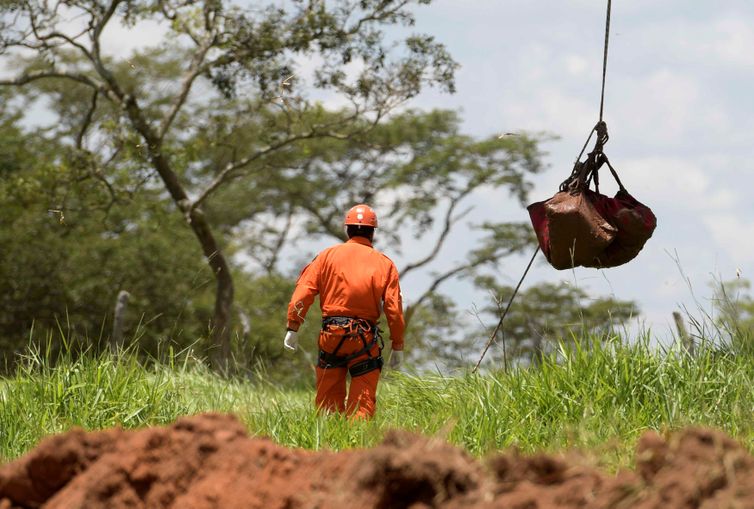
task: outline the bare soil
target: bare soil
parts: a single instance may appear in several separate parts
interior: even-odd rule
[[[242,424],[230,415],[207,414],[180,419],[170,426],[132,431],[116,429],[88,433],[77,429],[44,440],[26,456],[0,467],[0,509],[24,508],[67,509],[161,509],[260,508],[271,509],[412,508],[498,508],[527,509],[563,508],[714,509],[727,508],[754,509],[754,458],[734,440],[715,430],[690,428],[664,438],[655,433],[646,433],[636,446],[636,470],[607,475],[580,462],[547,455],[526,456],[513,451],[479,461],[444,441],[391,431],[381,445],[369,449],[340,452],[317,452],[281,447],[266,439],[248,437]]]

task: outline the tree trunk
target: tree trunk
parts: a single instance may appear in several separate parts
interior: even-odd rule
[[[231,273],[226,259],[200,207],[192,207],[192,203],[167,159],[163,154],[161,140],[147,122],[135,99],[129,95],[124,102],[126,111],[132,124],[144,139],[148,148],[149,159],[163,181],[169,193],[195,234],[216,280],[216,294],[213,320],[210,326],[210,337],[212,344],[210,352],[210,361],[214,367],[226,370],[230,359],[231,313],[234,297],[234,287]]]
[[[190,225],[201,245],[205,256],[216,280],[216,292],[214,314],[210,330],[212,342],[212,348],[210,352],[210,360],[213,366],[222,370],[227,370],[231,351],[231,314],[234,298],[234,286],[231,273],[225,257],[214,237],[203,213],[198,209],[193,209],[188,216]]]
[[[126,290],[122,290],[118,293],[114,310],[113,328],[112,332],[110,345],[113,352],[118,352],[123,346],[123,332],[126,309],[130,295]]]

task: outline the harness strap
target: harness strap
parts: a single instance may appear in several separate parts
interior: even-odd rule
[[[371,350],[377,341],[373,341],[364,348],[354,353],[344,356],[340,356],[320,350],[318,360],[318,367],[325,369],[340,367],[345,366],[350,361],[362,355],[367,354],[371,359]],[[377,355],[380,357],[381,353]]]
[[[352,378],[354,377],[361,376],[378,369],[382,369],[384,362],[381,355],[377,357],[370,358],[355,364],[349,368],[349,372]]]

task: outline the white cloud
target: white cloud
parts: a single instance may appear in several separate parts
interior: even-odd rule
[[[595,109],[593,103],[569,95],[555,86],[547,85],[539,87],[532,87],[528,89],[529,97],[525,100],[519,101],[511,100],[510,96],[503,99],[500,109],[507,125],[512,125],[524,130],[539,131],[546,130],[564,136],[571,136],[577,138],[585,135],[588,131],[588,127],[594,124]],[[541,80],[546,83],[550,80]]]
[[[738,268],[747,267],[750,276],[754,276],[754,267],[751,262],[754,258],[754,219],[749,215],[731,212],[712,214],[704,216],[703,220],[717,244],[724,247],[729,257]]]
[[[700,103],[700,84],[696,78],[685,74],[676,69],[661,69],[646,75],[637,76],[630,79],[615,80],[608,91],[607,116],[625,132],[632,133],[635,137],[655,143],[678,143],[686,138],[691,127],[700,121],[699,114],[700,109],[706,110],[704,103]]]
[[[754,68],[754,33],[750,20],[746,20],[739,17],[726,17],[716,21],[713,26],[713,39],[710,46],[712,55],[727,64],[735,67]]]
[[[565,68],[568,73],[574,76],[581,77],[586,72],[589,67],[589,63],[586,58],[580,55],[571,54],[566,56],[563,60],[564,60]]]
[[[132,27],[125,26],[121,20],[115,19],[108,26],[102,35],[102,49],[103,53],[111,56],[122,58],[129,56],[136,50],[158,45],[165,40],[168,29],[166,23],[159,23],[149,20],[145,21],[141,21]]]
[[[735,182],[713,179],[716,173],[689,160],[675,157],[647,157],[645,158],[629,159],[622,161],[618,171],[624,170],[627,178],[626,186],[641,200],[671,203],[670,208],[679,211],[690,211],[699,214],[732,209],[739,205],[742,200],[741,191],[735,187]]]
[[[754,45],[754,32],[749,19],[734,11],[716,13],[711,17],[696,18],[679,16],[674,19],[660,19],[639,26],[635,34],[642,52],[653,51],[658,57],[669,56],[682,64],[694,63],[720,67],[747,68],[751,69],[754,65],[754,54],[751,50]]]
[[[595,294],[614,292],[618,298],[636,299],[654,332],[669,329],[671,312],[684,302],[694,309],[689,288],[669,254],[677,250],[684,270],[703,302],[712,273],[734,274],[736,265],[754,277],[751,261],[754,257],[754,209],[745,193],[754,186],[754,137],[754,110],[748,98],[754,70],[754,12],[744,0],[732,0],[724,5],[704,2],[638,0],[615,4],[605,107],[612,137],[607,149],[630,191],[656,211],[660,225],[642,254],[631,264],[604,272],[604,283],[589,270],[576,270],[576,282]],[[464,108],[466,124],[478,134],[489,134],[489,130],[523,128],[536,131],[547,130],[563,138],[548,144],[550,171],[536,177],[537,186],[531,200],[547,198],[569,171],[574,157],[597,118],[601,67],[600,26],[605,5],[595,6],[593,0],[575,0],[566,4],[511,0],[493,4],[474,1],[472,14],[463,20],[466,28],[462,41],[454,24],[436,34],[440,40],[450,40],[456,56],[464,65],[459,75],[459,95],[452,100]],[[440,0],[442,22],[458,19],[471,6]],[[538,265],[527,282],[562,279],[563,274]],[[505,208],[503,218],[493,196],[483,196],[483,209],[501,219],[515,216]],[[572,31],[573,19],[593,14],[593,24]],[[484,87],[469,77],[484,76]],[[535,23],[526,20],[539,10]],[[490,114],[492,100],[495,116]],[[497,25],[489,21],[494,15]]]
[[[732,14],[725,14],[714,19],[691,22],[679,23],[675,32],[676,37],[669,38],[670,50],[680,58],[687,59],[696,59],[716,66],[747,67],[751,68],[754,64],[754,54],[751,50],[754,45],[754,32],[749,21]]]

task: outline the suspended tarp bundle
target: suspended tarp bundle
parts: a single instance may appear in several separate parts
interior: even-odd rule
[[[560,191],[548,200],[531,204],[528,209],[541,249],[550,263],[557,269],[562,270],[578,266],[604,268],[619,266],[628,262],[636,257],[652,234],[656,226],[656,218],[650,209],[628,193],[603,151],[604,144],[608,139],[606,123],[600,121],[593,131],[597,133],[597,143],[585,161],[577,161],[571,175],[560,185]],[[606,164],[620,188],[613,199],[599,192],[599,169]],[[592,182],[596,190],[589,189]]]
[[[656,226],[656,218],[650,209],[628,193],[603,151],[604,145],[609,139],[606,124],[603,120],[612,0],[607,0],[599,121],[592,130],[576,160],[572,173],[560,186],[560,191],[548,200],[531,204],[528,209],[539,243],[511,296],[473,371],[478,370],[485,355],[502,328],[502,324],[524,280],[540,250],[554,267],[561,270],[577,266],[607,268],[625,264],[636,257],[652,234]],[[606,163],[619,187],[617,194],[612,198],[599,193],[599,169]],[[582,157],[592,137],[596,132],[597,140],[593,151],[581,162]],[[505,359],[505,338],[503,337],[503,354]],[[595,190],[589,188],[593,181]]]

